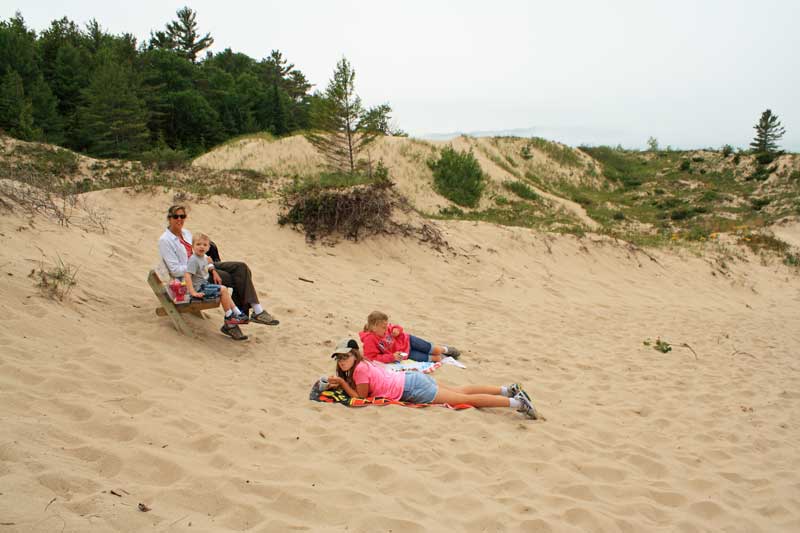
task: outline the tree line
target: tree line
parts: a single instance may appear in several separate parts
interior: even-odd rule
[[[139,44],[132,34],[112,35],[105,31],[96,20],[91,20],[82,28],[66,17],[53,21],[47,29],[38,33],[27,27],[21,13],[0,23],[0,129],[19,139],[52,143],[99,157],[136,158],[152,150],[177,150],[191,157],[233,136],[265,130],[278,136],[309,128],[309,111],[314,101],[325,96],[309,93],[312,87],[305,75],[275,49],[260,61],[228,49],[215,54],[206,50],[214,41],[210,34],[201,36],[197,29],[196,13],[187,7],[176,11],[177,18]]]

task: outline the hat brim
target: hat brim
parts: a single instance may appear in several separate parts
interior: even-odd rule
[[[355,348],[346,347],[344,348],[340,348],[336,350],[331,354],[331,358],[334,358],[336,355],[349,353]]]

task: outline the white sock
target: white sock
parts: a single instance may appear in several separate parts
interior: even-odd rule
[[[507,397],[511,397],[507,386],[501,386],[501,395]]]
[[[251,304],[254,314],[259,314],[264,311],[263,310],[262,306],[258,303],[254,303],[256,304]]]
[[[521,401],[515,398],[510,398],[509,401],[509,407],[512,408],[517,409],[521,407],[522,406]]]
[[[231,311],[232,311],[232,314],[237,315],[241,315],[242,313],[240,309],[234,305]]]
[[[227,318],[233,315],[233,310],[231,309],[226,311],[225,312],[225,317]]]
[[[449,350],[448,346],[444,345],[443,348],[443,354],[447,354]]]

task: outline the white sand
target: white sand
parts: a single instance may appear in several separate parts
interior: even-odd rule
[[[459,256],[438,254],[414,242],[381,238],[331,247],[306,245],[302,235],[276,225],[273,204],[219,198],[193,206],[187,228],[212,234],[227,259],[244,259],[251,265],[266,307],[282,320],[280,327],[246,326],[250,341],[237,344],[219,334],[220,310],[209,311],[210,320],[187,319],[200,339],[192,343],[153,312],[156,303],[144,280],[153,262],[170,194],[136,195],[117,190],[91,194],[92,202],[113,212],[109,233],[98,234],[7,214],[0,216],[0,303],[4,327],[0,335],[0,532],[45,531],[599,531],[800,531],[800,363],[800,277],[776,261],[728,261],[729,269],[687,252],[651,251],[658,263],[619,244],[462,222],[441,225]],[[467,369],[441,368],[434,377],[453,384],[523,382],[548,421],[530,422],[510,410],[378,407],[354,409],[308,401],[308,390],[318,375],[332,371],[330,343],[347,333],[355,334],[371,310],[381,309],[415,334],[462,348]],[[63,304],[42,298],[28,275],[44,256],[46,266],[57,255],[79,269],[78,284]],[[665,355],[642,343],[658,336],[674,345]],[[140,501],[153,509],[145,514],[136,509]],[[798,225],[783,227],[797,239]]]

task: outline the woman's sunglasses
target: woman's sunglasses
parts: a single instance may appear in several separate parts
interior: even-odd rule
[[[347,359],[352,356],[352,352],[347,352],[349,353],[341,354],[335,354],[335,357],[336,361],[339,361]]]
[[[168,218],[179,219],[183,219],[187,218],[187,215],[185,214],[173,214],[168,216],[170,217]]]

